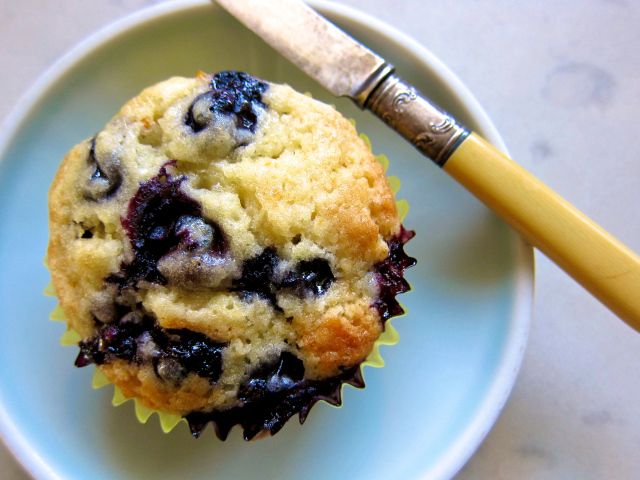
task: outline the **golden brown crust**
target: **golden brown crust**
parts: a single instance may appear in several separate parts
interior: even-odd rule
[[[329,312],[317,319],[306,317],[293,319],[299,333],[298,342],[300,349],[306,359],[306,364],[310,375],[320,378],[324,378],[364,361],[382,330],[378,315],[371,307],[364,302],[350,304],[349,308],[337,313]]]
[[[186,412],[210,408],[211,403],[224,404],[225,400],[223,393],[218,389],[214,389],[208,380],[193,374],[189,375],[182,383],[179,389],[172,385],[158,380],[151,366],[142,367],[121,360],[117,360],[112,363],[101,365],[101,369],[110,382],[118,386],[124,395],[129,398],[137,398],[146,407],[158,410],[172,412]]]

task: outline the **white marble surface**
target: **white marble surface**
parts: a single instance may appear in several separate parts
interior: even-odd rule
[[[461,77],[496,123],[510,149],[512,156],[634,249],[640,252],[640,148],[638,140],[640,117],[640,2],[633,0],[458,0],[450,3],[431,0],[341,0],[346,4],[361,8],[399,28],[428,47]],[[457,479],[640,479],[640,337],[590,297],[544,257],[537,255],[536,299],[529,345],[521,372],[509,402],[493,430]],[[0,119],[5,116],[22,93],[48,65],[85,36],[113,20],[154,2],[141,0],[21,0],[0,0],[0,92]],[[0,477],[9,480],[28,478],[6,450],[0,446]]]

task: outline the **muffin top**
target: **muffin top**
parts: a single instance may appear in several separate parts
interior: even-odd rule
[[[50,236],[48,260],[57,294],[70,326],[82,336],[77,366],[95,363],[128,396],[136,397],[149,407],[182,415],[235,411],[253,403],[301,392],[301,384],[317,389],[351,377],[372,348],[387,318],[399,312],[393,295],[407,289],[401,273],[412,262],[400,251],[410,236],[401,228],[393,196],[382,169],[351,123],[333,108],[283,85],[272,84],[240,72],[222,72],[212,76],[200,73],[196,78],[173,78],[146,89],[127,103],[98,134],[74,147],[66,156],[50,189]],[[267,427],[268,419],[260,419],[256,432]]]

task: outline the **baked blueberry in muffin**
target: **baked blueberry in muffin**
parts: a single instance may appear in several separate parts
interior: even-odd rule
[[[96,135],[74,147],[65,158],[50,190],[50,238],[48,258],[54,284],[69,325],[81,336],[76,366],[96,365],[127,397],[134,397],[148,407],[185,416],[195,437],[211,422],[222,440],[236,423],[242,426],[246,440],[264,432],[275,433],[296,413],[303,422],[313,404],[321,399],[339,405],[342,383],[363,387],[360,367],[390,317],[403,313],[394,296],[408,290],[403,271],[415,263],[402,249],[413,233],[403,229],[383,170],[350,122],[332,108],[282,85],[272,84],[241,72],[227,71],[193,78],[172,78],[147,89],[125,104],[117,115]]]

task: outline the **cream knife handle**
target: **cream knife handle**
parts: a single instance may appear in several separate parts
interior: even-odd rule
[[[612,311],[633,328],[640,332],[640,259],[637,255],[519,165],[479,136],[464,129],[449,116],[419,94],[415,89],[392,74],[382,81],[368,98],[366,106],[415,145],[420,151],[440,165],[444,170],[526,238],[532,245],[544,253]]]

